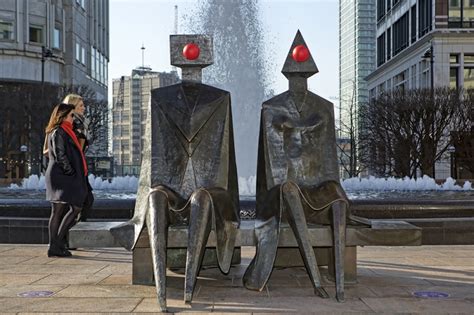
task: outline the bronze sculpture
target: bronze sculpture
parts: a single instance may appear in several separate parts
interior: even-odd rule
[[[270,277],[275,259],[278,243],[279,231],[282,219],[287,220],[295,235],[305,265],[316,293],[322,297],[329,297],[321,285],[321,280],[314,252],[309,237],[307,224],[332,224],[333,231],[336,279],[336,296],[339,301],[344,301],[344,255],[346,218],[348,214],[348,200],[339,182],[338,161],[336,153],[336,143],[333,104],[317,95],[307,90],[307,78],[319,72],[300,32],[298,31],[281,72],[289,79],[289,90],[263,103],[262,108],[259,141],[257,175],[257,198],[255,232],[257,243],[256,255],[244,274],[244,284],[248,289],[262,290]]]
[[[216,236],[216,248],[218,264],[222,272],[227,273],[230,268],[239,221],[239,199],[232,124],[230,93],[201,83],[202,68],[213,63],[212,38],[205,35],[170,35],[171,64],[182,68],[182,83],[152,90],[146,129],[146,140],[142,163],[134,217],[128,222],[110,231],[130,251],[135,245],[146,222],[149,235],[155,282],[160,310],[166,312],[166,259],[168,226],[172,224],[188,224],[188,238],[184,302],[191,302],[195,284],[210,231],[214,229]]]

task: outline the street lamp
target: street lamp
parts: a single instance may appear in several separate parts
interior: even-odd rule
[[[430,95],[431,101],[433,104],[433,110],[429,112],[433,115],[433,121],[431,121],[432,127],[432,136],[433,144],[432,142],[433,148],[433,156],[432,175],[434,179],[435,177],[435,163],[436,151],[436,147],[434,144],[434,136],[435,132],[434,119],[434,115],[433,111],[435,108],[434,104],[435,100],[434,93],[434,51],[433,44],[434,43],[430,42],[430,48],[423,54],[422,59],[426,60],[427,59],[431,60],[430,61]]]
[[[41,63],[41,98],[43,106],[44,104],[44,80],[45,64],[46,58],[50,58],[54,57],[52,51],[44,46],[42,46]]]
[[[455,146],[451,144],[447,149],[448,154],[449,152],[450,158],[450,176],[455,179],[457,178],[455,161],[456,161],[455,156]]]
[[[45,108],[45,97],[44,92],[45,78],[45,62],[47,58],[50,58],[55,57],[51,49],[49,49],[44,46],[42,46],[41,57],[41,102],[42,108]],[[39,151],[38,161],[40,161],[38,167],[38,174],[41,173],[43,167],[44,167],[42,162],[43,158],[42,150],[41,147]],[[31,161],[29,165],[32,165]]]
[[[430,81],[431,95],[433,100],[434,98],[434,55],[433,44],[431,44],[429,49],[423,54],[422,59],[426,60],[429,59],[430,61]]]
[[[20,146],[20,151],[21,153],[19,158],[21,162],[20,162],[22,170],[20,171],[19,172],[18,177],[22,176],[23,177],[27,174],[26,171],[27,169],[29,172],[29,167],[30,163],[27,168],[26,166],[27,162],[27,156],[28,146],[24,144]]]

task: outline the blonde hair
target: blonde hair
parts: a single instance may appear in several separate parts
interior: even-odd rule
[[[77,106],[81,100],[82,102],[83,98],[79,95],[75,94],[69,94],[63,99],[62,103],[73,105],[75,106],[73,107],[77,107]]]

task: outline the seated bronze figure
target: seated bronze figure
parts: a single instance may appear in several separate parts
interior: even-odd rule
[[[339,301],[344,300],[344,259],[346,219],[348,210],[348,200],[339,182],[338,161],[336,153],[336,143],[333,104],[308,90],[307,85],[307,78],[319,72],[300,32],[298,31],[283,68],[282,73],[289,79],[289,90],[266,101],[262,104],[258,155],[257,178],[257,200],[255,233],[257,240],[256,255],[249,266],[244,276],[244,284],[248,289],[262,290],[270,277],[276,256],[281,221],[286,220],[294,232],[304,263],[310,277],[316,293],[322,297],[329,297],[321,285],[321,278],[307,228],[308,224],[332,224],[333,233],[336,277],[336,296]]]
[[[166,260],[168,227],[173,224],[188,224],[188,240],[185,276],[184,302],[191,302],[196,280],[211,229],[215,231],[217,242],[216,248],[218,264],[222,272],[227,273],[230,268],[237,230],[240,223],[237,176],[235,160],[230,93],[201,83],[202,68],[213,63],[212,38],[204,35],[170,35],[171,64],[182,68],[182,83],[152,90],[146,128],[146,141],[142,161],[137,198],[134,216],[130,221],[111,231],[126,249],[133,249],[145,224],[148,230],[158,300],[161,311],[166,311]]]

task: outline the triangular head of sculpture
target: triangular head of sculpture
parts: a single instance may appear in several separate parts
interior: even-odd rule
[[[299,245],[303,260],[314,287],[315,293],[323,297],[329,297],[321,286],[319,271],[307,227],[307,223],[329,224],[333,227],[337,296],[338,300],[343,301],[345,228],[348,200],[339,182],[333,103],[307,90],[307,78],[319,71],[299,30],[289,51],[282,72],[289,80],[289,90],[270,99],[262,104],[257,169],[257,199],[255,233],[258,241],[256,255],[244,275],[244,284],[248,289],[262,290],[270,277],[276,255],[281,221],[287,220],[294,233]]]
[[[199,271],[210,230],[214,229],[216,236],[216,250],[219,267],[225,273],[229,272],[238,227],[240,222],[237,175],[235,160],[230,93],[201,83],[202,68],[212,64],[212,37],[204,35],[170,35],[171,64],[182,68],[182,83],[152,90],[149,110],[146,123],[146,132],[137,197],[134,216],[130,221],[111,231],[124,247],[130,249],[134,247],[145,224],[148,230],[153,263],[155,281],[160,309],[166,312],[166,255],[168,226],[175,224],[188,225],[188,239],[184,298],[187,303],[191,301],[197,275]]]

